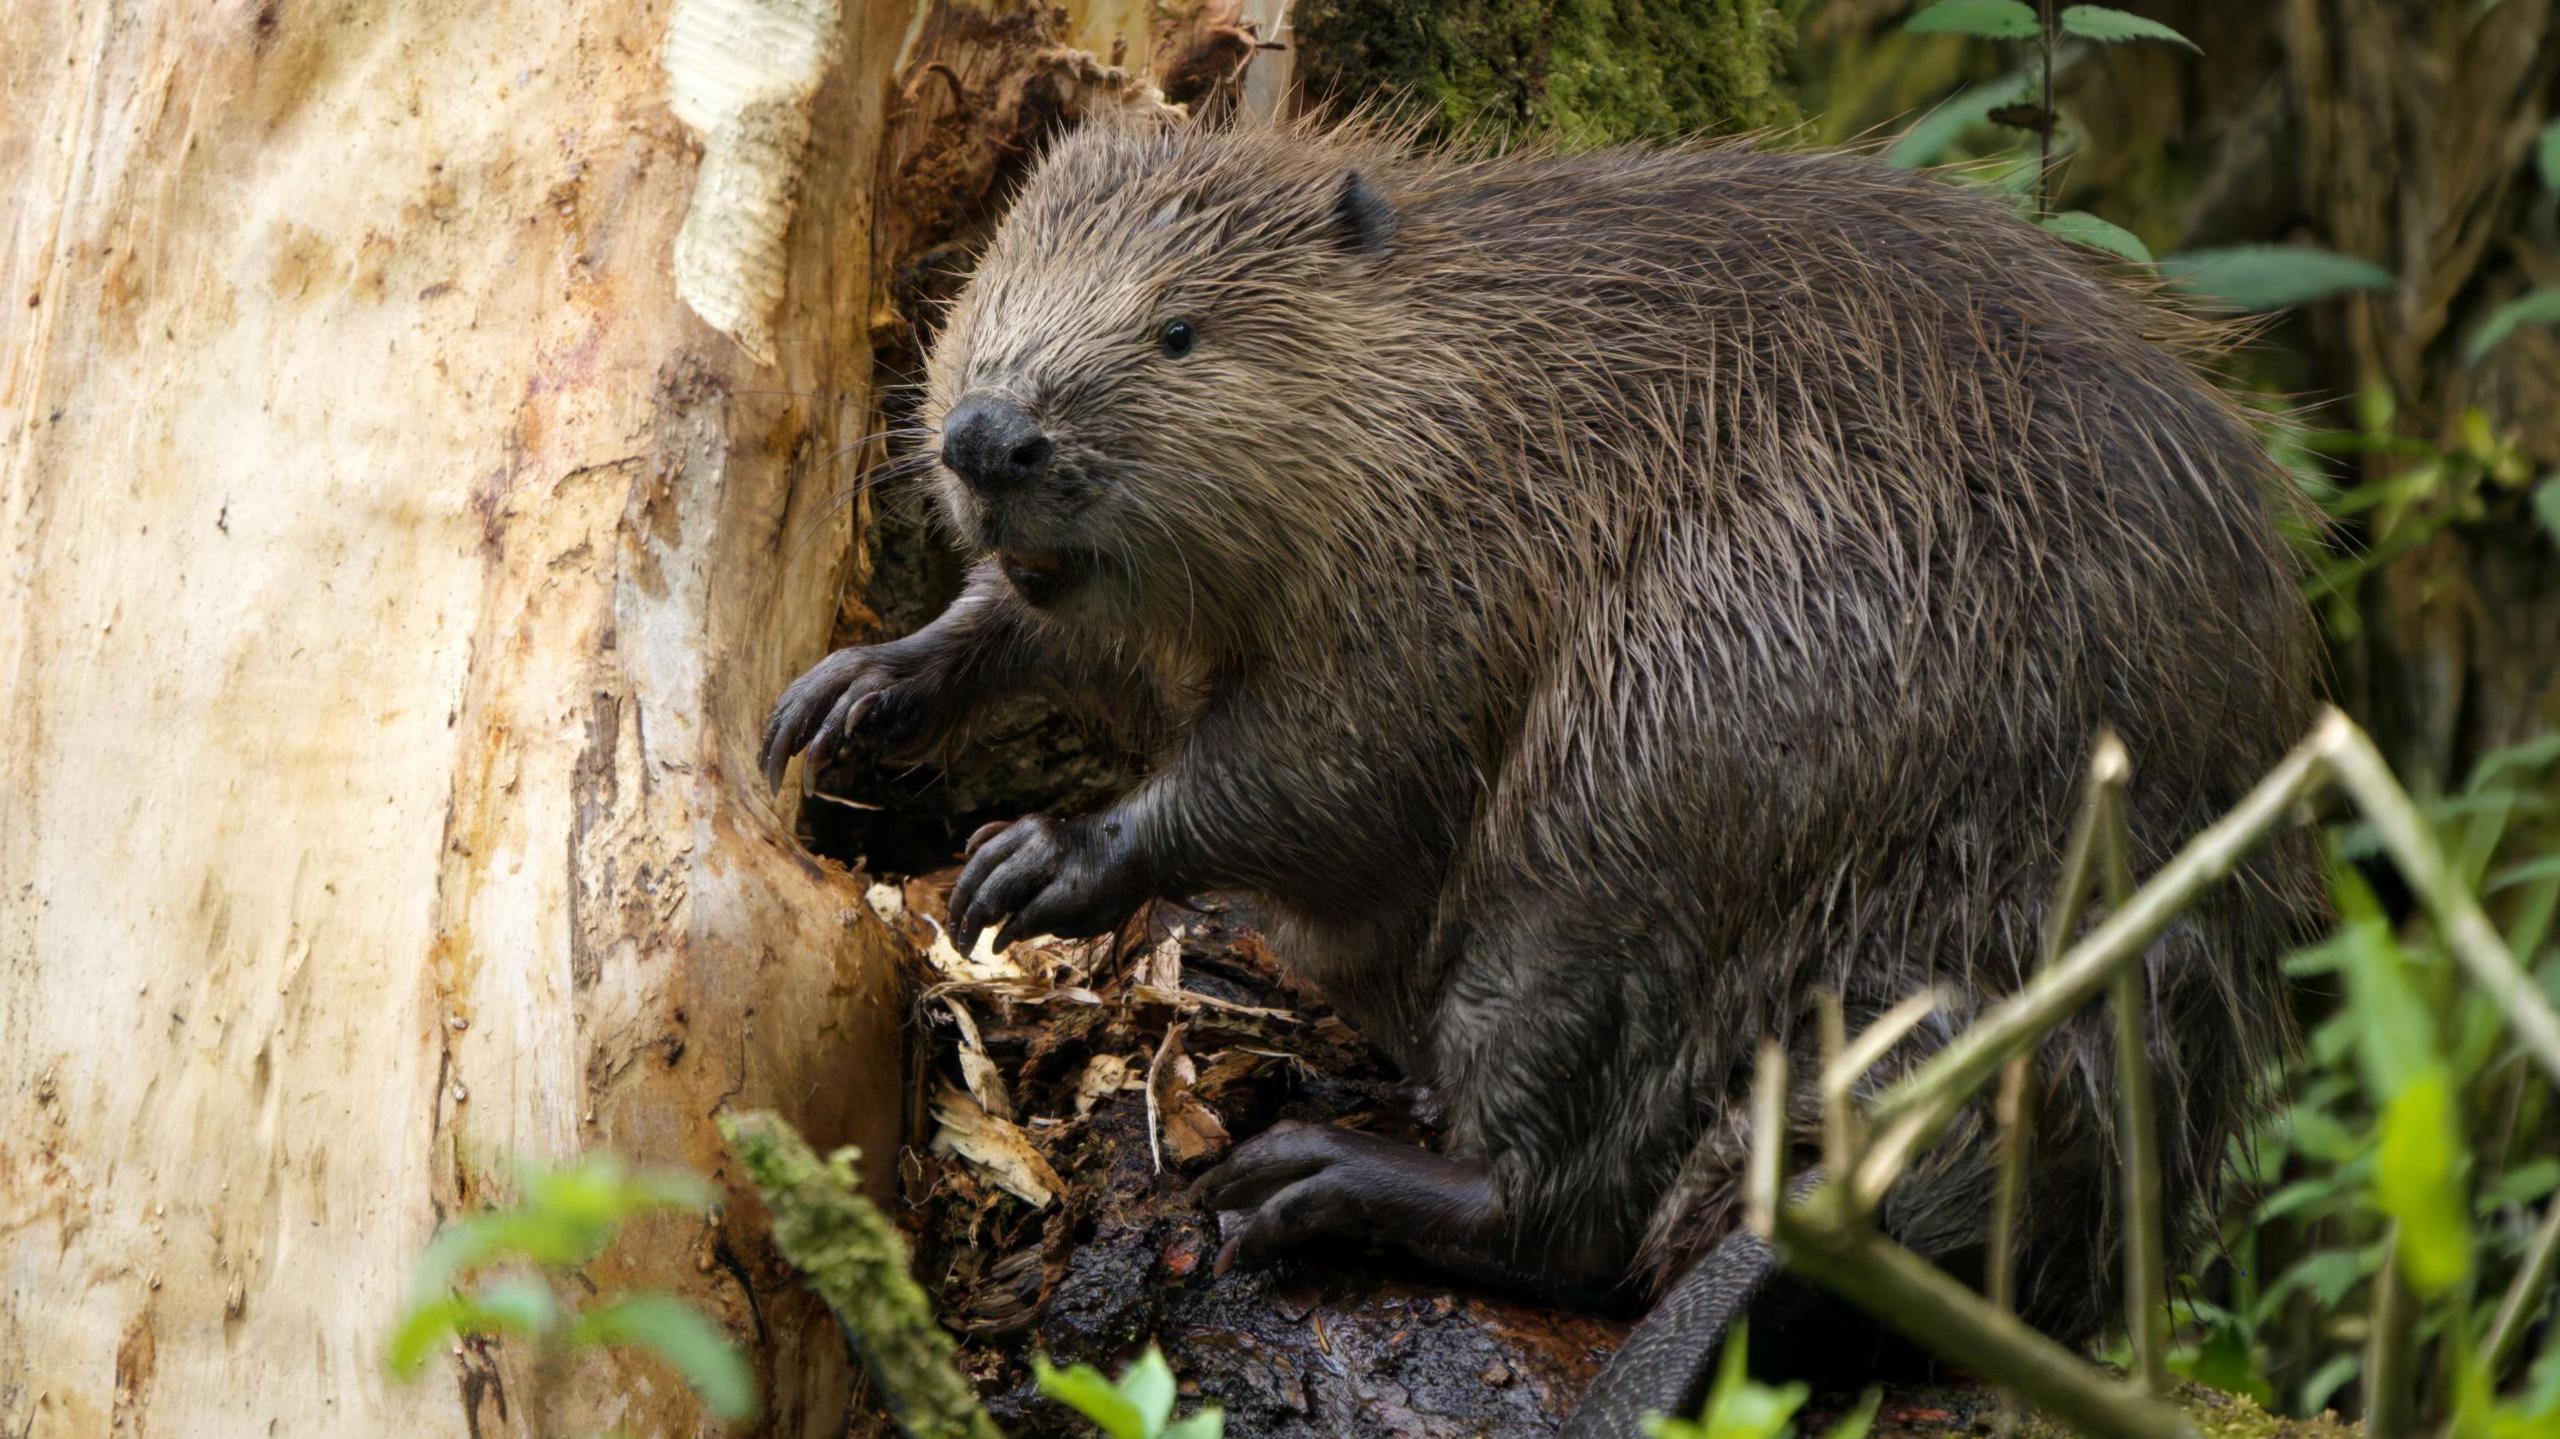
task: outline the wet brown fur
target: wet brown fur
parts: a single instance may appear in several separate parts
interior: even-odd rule
[[[1231,885],[1263,893],[1283,920],[1275,945],[1449,1104],[1451,1152],[1484,1160],[1519,1262],[1570,1288],[1671,1273],[1736,1222],[1753,1046],[1766,1033],[1808,1056],[1817,993],[1843,992],[1853,1026],[1928,984],[1950,998],[1893,1066],[1923,1057],[2026,975],[2092,736],[2111,724],[2136,758],[2130,808],[2139,870],[2226,808],[2308,723],[2310,646],[2269,499],[2281,486],[2247,421],[2197,370],[2213,334],[1982,195],[1858,157],[1713,145],[1568,154],[1433,150],[1388,126],[1091,127],[1060,139],[1027,182],[933,351],[925,423],[973,391],[1011,396],[1056,437],[1056,482],[995,506],[941,473],[946,511],[965,545],[1085,556],[1085,583],[1038,611],[983,565],[935,653],[977,656],[943,691],[1053,677],[1163,715],[1170,734],[1155,774],[1102,820],[1152,893]],[[2149,962],[2170,1196],[2208,1198],[2263,1066],[2286,1040],[2277,959],[2317,912],[2305,850],[2282,845],[2162,938]],[[2084,1016],[2042,1052],[2021,1284],[2030,1316],[2066,1335],[2090,1332],[2112,1303],[2114,1121],[2103,1015]],[[1888,1227],[1941,1257],[1979,1244],[1988,1208],[1987,1133],[1970,1120],[1887,1205]],[[1194,320],[1198,348],[1177,360],[1155,345],[1166,317]]]

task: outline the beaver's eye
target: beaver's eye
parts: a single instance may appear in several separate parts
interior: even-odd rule
[[[1173,319],[1164,323],[1158,334],[1158,341],[1161,351],[1168,357],[1179,358],[1189,353],[1196,343],[1196,331],[1192,323],[1184,319]]]

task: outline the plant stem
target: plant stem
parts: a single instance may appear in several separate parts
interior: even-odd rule
[[[2028,1091],[2032,1065],[2031,1053],[2010,1060],[2003,1070],[1994,1112],[2000,1135],[2000,1151],[1986,1265],[1985,1294],[1992,1306],[2002,1314],[2015,1315],[2015,1235],[2021,1202],[2028,1145]],[[2003,1437],[2014,1432],[2019,1417],[2014,1397],[2003,1391],[1996,1429]]]
[[[1869,1115],[1873,1139],[1855,1182],[1862,1203],[1883,1193],[1913,1155],[1935,1140],[1968,1099],[2006,1063],[2108,985],[2117,966],[2142,952],[2201,892],[2221,879],[2321,781],[2334,730],[2353,727],[2333,710],[2313,735],[2289,754],[2224,817],[2196,835],[2145,884],[2051,965],[1949,1043],[1934,1058],[1878,1098]]]
[[[771,1212],[774,1243],[830,1307],[876,1382],[902,1432],[914,1439],[1004,1439],[953,1362],[954,1342],[934,1321],[928,1296],[909,1274],[905,1246],[891,1223],[860,1193],[854,1167],[858,1155],[848,1147],[821,1161],[789,1124],[769,1112],[723,1115],[719,1126]]]
[[[1853,1098],[1854,1073],[1846,1072],[1838,1062],[1847,1047],[1844,1001],[1839,991],[1828,991],[1818,996],[1818,1017],[1820,1041],[1824,1165],[1829,1174],[1853,1173],[1859,1146],[1859,1126]]]
[[[2004,1064],[1993,1110],[2001,1145],[1985,1275],[1985,1294],[2002,1313],[2015,1313],[2015,1236],[2029,1143],[2029,1102],[2035,1052],[2028,1048]],[[2122,746],[2114,745],[2111,759],[2104,745],[2095,755],[2066,844],[2060,874],[2046,912],[2039,950],[2038,973],[2049,970],[2065,949],[2085,910],[2099,813],[2098,796],[2110,770],[2122,770]],[[2000,1434],[2013,1433],[2019,1416],[2014,1397],[2004,1390],[1997,1423]]]
[[[2055,107],[2054,53],[2056,36],[2054,0],[2039,0],[2039,43],[2042,78],[2042,109],[2039,126],[2039,166],[2036,191],[2037,206],[2040,213],[2050,214],[2052,210],[2051,177],[2051,156],[2054,131],[2058,123]]]
[[[1763,1036],[1759,1046],[1752,1100],[1752,1146],[1748,1163],[1745,1197],[1745,1222],[1753,1232],[1774,1242],[1779,1211],[1785,1203],[1786,1105],[1790,1068],[1783,1048],[1774,1038]]]
[[[2414,1365],[2416,1306],[2402,1277],[2397,1256],[2398,1232],[2395,1223],[2375,1280],[2370,1332],[2362,1379],[2365,1396],[2364,1432],[2367,1439],[2399,1439],[2415,1431]]]
[[[2133,1351],[2135,1383],[2155,1398],[2168,1392],[2165,1347],[2166,1288],[2156,1109],[2145,1025],[2149,1017],[2147,965],[2138,959],[2117,969],[2112,1000],[2121,1139],[2126,1320]],[[2117,763],[2093,776],[2093,793],[2099,810],[2103,879],[2110,910],[2122,909],[2134,890],[2129,856],[2130,840],[2123,804],[2124,750],[2111,733],[2099,741],[2102,758],[2111,751]]]
[[[2560,1195],[2549,1200],[2543,1220],[2532,1239],[2502,1300],[2482,1350],[2482,1366],[2493,1384],[2498,1382],[2555,1272],[2560,1270]]]
[[[1918,1255],[1855,1222],[1835,1223],[1822,1212],[1846,1213],[1837,1202],[1845,1196],[1816,1194],[1808,1202],[1785,1206],[1776,1223],[1786,1265],[1849,1298],[1930,1350],[2014,1391],[2075,1431],[2105,1439],[2193,1439],[2194,1430],[2176,1410],[2104,1377],[2071,1351],[2044,1336],[1932,1267]]]
[[[2323,757],[2368,819],[2449,947],[2496,1002],[2507,1024],[2556,1083],[2560,1081],[2560,1015],[2515,958],[2447,860],[2431,828],[2366,735],[2340,718]]]

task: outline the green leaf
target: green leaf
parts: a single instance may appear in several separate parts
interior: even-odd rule
[[[1864,1394],[1856,1407],[1824,1433],[1823,1439],[1867,1439],[1880,1409],[1882,1394],[1880,1389],[1870,1388]]]
[[[1644,1421],[1649,1439],[1779,1439],[1791,1431],[1793,1415],[1809,1397],[1809,1387],[1801,1382],[1775,1387],[1757,1383],[1748,1376],[1746,1331],[1737,1328],[1720,1355],[1718,1377],[1697,1420],[1650,1416]]]
[[[2354,1133],[2332,1115],[2316,1111],[2297,1110],[2288,1116],[2287,1136],[2293,1149],[2311,1159],[2334,1163],[2350,1158],[2361,1146]]]
[[[1912,16],[1903,26],[1907,32],[1926,34],[1960,34],[1995,39],[2024,39],[2037,37],[2042,31],[2035,9],[2021,0],[1941,0]]]
[[[1162,1431],[1160,1439],[1223,1439],[1223,1411],[1216,1407],[1207,1407],[1171,1424]]]
[[[2309,1296],[2318,1312],[2332,1311],[2372,1267],[2378,1256],[2355,1250],[2340,1249],[2313,1252],[2295,1263],[2261,1296],[2256,1320],[2262,1324],[2278,1312],[2284,1299],[2298,1291]]]
[[[2285,1218],[2300,1211],[2327,1206],[2340,1195],[2344,1187],[2334,1175],[2326,1175],[2291,1183],[2271,1194],[2257,1207],[2252,1216],[2252,1224],[2262,1225]]]
[[[2560,762],[2560,730],[2552,730],[2518,743],[2499,747],[2481,756],[2466,783],[2466,791],[2479,791],[2493,780],[2514,771],[2529,777]],[[2560,484],[2560,473],[2556,473],[2544,482],[2546,486]]]
[[[624,1296],[586,1309],[568,1333],[570,1344],[634,1346],[653,1352],[675,1369],[718,1417],[735,1424],[753,1416],[758,1404],[751,1366],[718,1326],[690,1305],[669,1295],[644,1293]]]
[[[2023,73],[1967,89],[1928,112],[1903,132],[1886,152],[1886,162],[1899,168],[1914,169],[1937,163],[1963,134],[1987,123],[1989,114],[2001,106],[2026,100],[2036,92],[2032,77]]]
[[[2516,1167],[2485,1188],[2480,1198],[2480,1208],[2485,1212],[2506,1206],[2531,1204],[2560,1189],[2560,1159],[2542,1158]]]
[[[2304,1380],[2300,1392],[2299,1413],[2317,1414],[2327,1409],[2333,1396],[2361,1372],[2361,1354],[2350,1351],[2332,1357]]]
[[[2447,1077],[2440,1071],[2412,1080],[2390,1103],[2383,1114],[2380,1159],[2375,1178],[2376,1206],[2398,1221],[2400,1267],[2413,1292],[2427,1299],[2446,1294],[2470,1274],[2472,1253],[2462,1171],[2464,1158],[2460,1115]]]
[[[465,1217],[441,1230],[417,1263],[412,1293],[423,1296],[444,1292],[475,1268],[505,1259],[522,1259],[549,1268],[576,1268],[597,1257],[624,1218],[652,1210],[709,1208],[718,1194],[700,1177],[680,1170],[629,1171],[617,1156],[597,1153],[560,1169],[527,1162],[518,1169],[523,1202],[513,1207]]]
[[[2441,1081],[2443,1065],[2435,1030],[2435,1017],[2409,975],[2406,957],[2368,886],[2351,868],[2339,867],[2332,886],[2344,923],[2339,934],[2346,947],[2347,1007],[2358,1028],[2358,1058],[2373,1094],[2388,1103],[2410,1086],[2430,1077]]]
[[[547,1284],[530,1275],[517,1274],[500,1277],[483,1285],[477,1295],[478,1319],[498,1331],[520,1334],[546,1333],[560,1319],[560,1305]]]
[[[484,1285],[476,1294],[448,1293],[406,1307],[386,1348],[386,1364],[397,1378],[413,1378],[436,1346],[461,1336],[536,1335],[549,1331],[559,1317],[558,1304],[547,1287],[529,1276],[509,1276]]]
[[[460,1295],[451,1295],[410,1305],[403,1311],[386,1348],[385,1363],[395,1377],[405,1379],[414,1377],[438,1342],[462,1332],[465,1319],[471,1312],[471,1302]]]
[[[1079,1364],[1063,1371],[1053,1368],[1044,1357],[1035,1355],[1033,1360],[1036,1385],[1044,1396],[1063,1404],[1097,1424],[1111,1439],[1149,1439],[1142,1415],[1133,1402],[1091,1365]]]
[[[2537,146],[2538,166],[2543,182],[2547,188],[2560,191],[2560,120],[2547,124],[2541,133]]]
[[[2482,890],[2483,894],[2492,893],[2541,880],[2560,877],[2560,852],[2556,852],[2510,866],[2498,872]]]
[[[2045,217],[2039,222],[2044,229],[2072,243],[2100,250],[2127,260],[2149,264],[2154,256],[2134,233],[2087,212],[2075,210]]]
[[[2219,1313],[2211,1316],[2202,1341],[2193,1347],[2174,1350],[2167,1358],[2171,1372],[2223,1391],[2248,1397],[2264,1405],[2272,1405],[2275,1396],[2243,1324],[2234,1316]]]
[[[2185,251],[2159,260],[2160,272],[2198,295],[2246,311],[2263,311],[2288,307],[2347,291],[2391,289],[2396,282],[2390,274],[2369,262],[2309,246],[2250,245]]]
[[[1157,1436],[1171,1416],[1175,1395],[1175,1378],[1157,1347],[1151,1343],[1143,1354],[1122,1373],[1118,1388],[1138,1412],[1148,1436]]]
[[[2555,473],[2538,482],[2533,494],[2533,506],[2538,518],[2555,543],[2560,543],[2560,473]]]
[[[2202,49],[2178,31],[2162,23],[2112,8],[2093,5],[2076,5],[2065,8],[2059,16],[2060,26],[2065,32],[2092,40],[2110,43],[2153,41],[2173,43],[2200,54]]]
[[[2477,364],[2514,332],[2525,325],[2560,322],[2560,285],[2534,291],[2497,307],[2474,330],[2463,346],[2466,364]]]

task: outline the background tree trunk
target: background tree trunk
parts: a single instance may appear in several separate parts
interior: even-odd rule
[[[0,1430],[13,1435],[692,1432],[707,1425],[671,1374],[609,1358],[534,1383],[510,1349],[467,1347],[415,1388],[389,1386],[378,1355],[414,1257],[440,1219],[506,1194],[512,1159],[602,1147],[725,1174],[710,1116],[723,1103],[778,1107],[818,1141],[895,1153],[903,1010],[893,942],[843,873],[806,857],[756,778],[752,748],[768,698],[827,640],[854,525],[832,457],[871,408],[870,324],[883,287],[877,191],[903,102],[891,82],[927,16],[908,4],[852,3],[815,109],[768,366],[692,315],[669,278],[699,151],[666,104],[665,5],[381,5],[315,0],[122,5],[11,0],[0,23],[0,192],[12,204],[0,274],[0,494],[7,548],[0,607]],[[708,1306],[754,1343],[774,1433],[841,1433],[849,1375],[831,1322],[781,1274],[745,1201],[632,1234],[586,1276],[600,1288],[665,1286]],[[1144,13],[1077,5],[1066,38],[1098,53],[1151,43]]]

